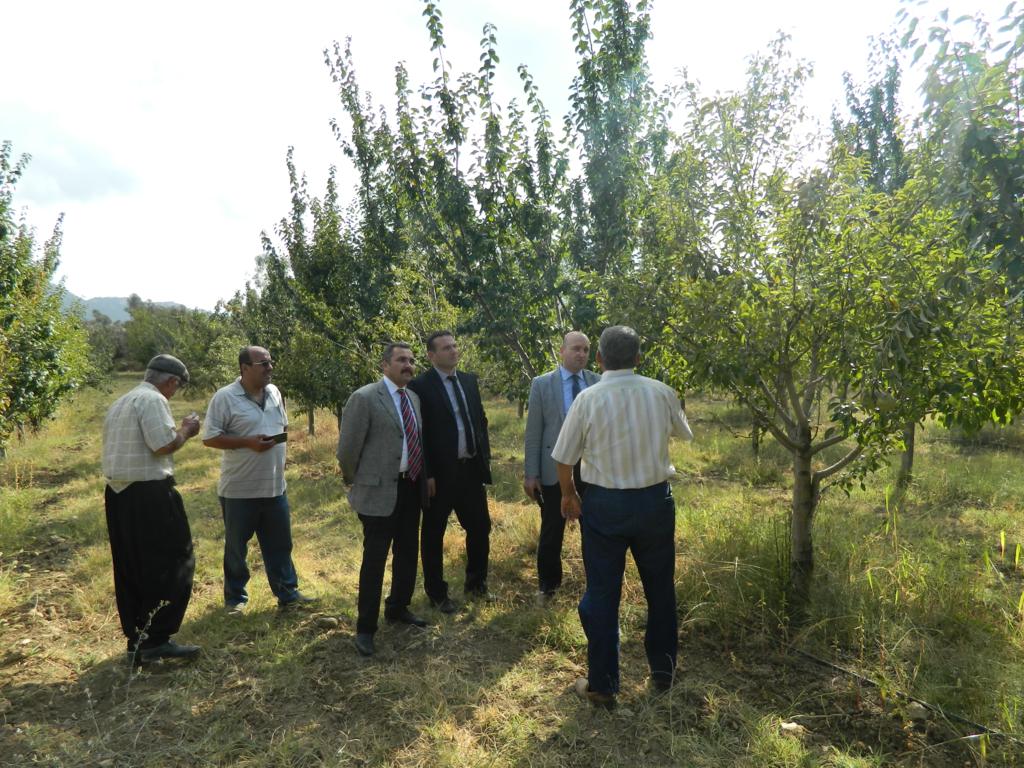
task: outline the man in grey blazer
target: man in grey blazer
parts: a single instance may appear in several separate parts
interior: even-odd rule
[[[388,550],[393,547],[391,592],[385,601],[385,620],[423,627],[427,624],[408,609],[415,587],[421,507],[426,504],[428,495],[427,474],[421,436],[422,420],[418,395],[406,388],[414,373],[414,358],[409,344],[397,342],[385,345],[382,360],[383,379],[362,387],[351,395],[343,410],[337,455],[344,482],[350,489],[348,496],[351,507],[358,513],[364,532],[363,553],[359,579],[358,610],[355,645],[361,656],[373,655]]]
[[[600,375],[585,369],[591,352],[588,336],[576,330],[565,335],[560,349],[561,365],[553,371],[533,379],[528,402],[528,415],[525,436],[525,477],[523,486],[526,495],[539,502],[541,510],[541,526],[537,555],[539,594],[542,599],[549,599],[561,585],[562,577],[561,551],[564,533],[565,521],[561,514],[561,494],[556,467],[551,454],[566,414],[577,394],[600,380]],[[575,469],[577,488],[581,482],[578,465]]]

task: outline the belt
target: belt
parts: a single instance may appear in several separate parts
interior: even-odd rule
[[[457,458],[457,462],[461,464],[467,464],[475,461],[477,457],[475,456],[463,457]]]
[[[406,472],[399,472],[397,479],[401,481],[403,480],[411,482],[415,482],[414,481],[409,472],[405,471]]]

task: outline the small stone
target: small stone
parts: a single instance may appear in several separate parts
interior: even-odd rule
[[[807,732],[805,727],[795,722],[783,722],[780,727],[782,734],[788,736],[798,738]]]
[[[321,616],[316,619],[316,626],[325,629],[331,629],[339,627],[339,621],[336,617],[326,616]]]
[[[918,702],[911,702],[906,708],[906,715],[909,720],[917,722],[929,720],[930,716],[930,712],[926,707]]]

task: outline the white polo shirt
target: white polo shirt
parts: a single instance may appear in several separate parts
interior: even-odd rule
[[[220,436],[247,437],[261,434],[276,435],[286,430],[288,420],[280,391],[273,383],[266,386],[264,407],[249,399],[239,380],[218,390],[211,400],[206,413],[204,440]],[[281,443],[261,453],[248,448],[225,449],[222,453],[221,474],[218,486],[218,496],[237,499],[258,498],[270,498],[282,495],[286,489],[285,473],[286,443]]]

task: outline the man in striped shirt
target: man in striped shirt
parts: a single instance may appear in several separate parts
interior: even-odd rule
[[[569,411],[551,455],[557,463],[564,518],[580,520],[587,588],[578,608],[588,641],[588,677],[578,679],[575,691],[595,705],[613,707],[619,687],[619,649],[618,614],[627,548],[633,553],[648,605],[645,646],[654,687],[666,691],[672,684],[678,645],[674,574],[675,551],[674,540],[675,506],[668,480],[675,472],[667,454],[670,435],[692,440],[692,434],[676,393],[665,384],[633,373],[641,355],[638,333],[627,326],[611,326],[601,334],[597,357],[604,371],[601,381],[580,393]],[[581,460],[581,477],[588,485],[585,501],[581,502],[573,478],[573,465]]]

